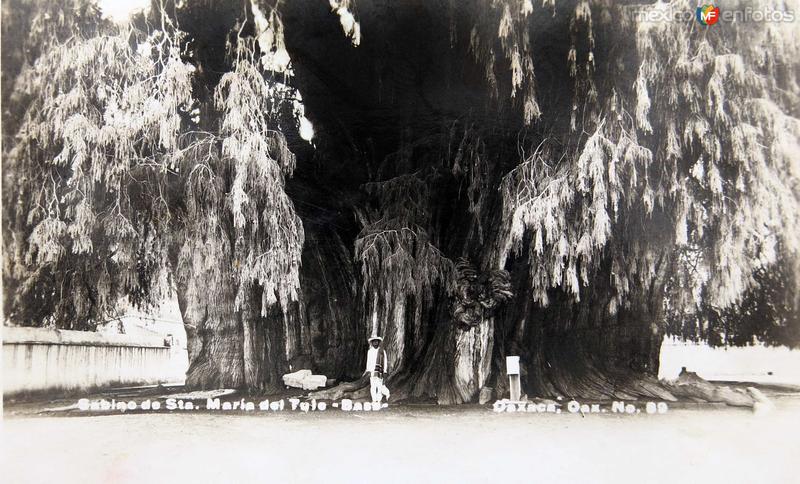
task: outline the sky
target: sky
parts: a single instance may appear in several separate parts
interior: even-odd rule
[[[99,0],[98,3],[105,17],[109,18],[116,22],[125,22],[133,12],[147,8],[149,5],[149,0]]]

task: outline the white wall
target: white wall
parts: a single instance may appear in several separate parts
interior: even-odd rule
[[[3,393],[7,395],[24,391],[86,389],[95,387],[180,382],[184,380],[188,362],[184,348],[166,346],[162,336],[139,336],[35,328],[3,327]]]
[[[800,384],[800,351],[781,347],[766,347],[761,345],[748,347],[712,348],[704,344],[687,343],[665,338],[661,350],[659,378],[675,378],[684,366],[690,371],[697,372],[699,376],[709,380],[748,381],[767,383],[777,383]]]

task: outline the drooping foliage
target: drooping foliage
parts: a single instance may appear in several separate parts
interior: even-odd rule
[[[179,39],[159,32],[149,38],[134,30],[119,31],[108,25],[106,35],[96,35],[94,26],[85,38],[80,26],[87,22],[76,22],[71,37],[39,43],[43,51],[33,64],[24,65],[17,79],[11,101],[14,110],[23,114],[19,126],[4,145],[4,172],[14,176],[5,178],[5,215],[11,235],[4,240],[6,251],[5,274],[14,289],[5,293],[9,317],[27,324],[41,325],[48,319],[68,327],[88,327],[113,309],[120,296],[158,299],[164,296],[166,259],[158,239],[166,229],[165,220],[153,215],[160,210],[157,199],[143,200],[142,196],[150,187],[147,182],[154,175],[168,170],[167,157],[178,147],[182,117],[192,107],[190,78],[193,68],[180,60]],[[149,43],[160,43],[158,49],[143,49]],[[41,27],[44,36],[53,33]],[[139,50],[130,47],[141,41]],[[43,21],[37,15],[33,25]],[[41,15],[51,15],[47,8]]]
[[[288,94],[288,88],[265,80],[253,42],[243,38],[237,43],[233,70],[223,75],[214,93],[214,108],[220,112],[220,133],[204,133],[183,157],[181,171],[187,174],[185,203],[187,220],[181,233],[185,238],[180,250],[178,268],[186,286],[186,298],[194,319],[213,314],[219,317],[238,310],[254,285],[263,285],[261,306],[263,312],[278,302],[283,308],[296,299],[299,282],[300,251],[304,239],[302,226],[284,190],[284,177],[292,174],[295,161],[278,126],[282,99]],[[216,297],[215,287],[226,287],[232,284],[236,287],[234,309]]]
[[[626,9],[580,2],[575,8],[582,16],[613,16],[621,34],[595,27],[595,33],[624,43],[626,35],[634,39],[635,65],[624,57],[590,55],[615,82],[598,86],[597,101],[589,107],[577,130],[587,135],[577,146],[565,138],[557,141],[568,149],[553,149],[550,140],[504,178],[502,187],[507,236],[501,239],[497,259],[501,265],[511,251],[527,251],[534,299],[546,306],[550,288],[562,288],[578,300],[597,271],[607,271],[611,293],[607,308],[610,315],[636,301],[635,293],[669,276],[671,306],[693,307],[698,291],[712,304],[724,307],[736,302],[753,282],[751,275],[775,263],[778,243],[797,271],[798,166],[797,71],[794,65],[799,41],[790,24],[745,23],[716,30],[693,21],[666,21],[654,9],[693,10],[688,1]]]
[[[475,60],[484,65],[484,78],[494,98],[501,96],[497,78],[500,72],[510,77],[509,96],[517,105],[521,105],[525,122],[530,123],[539,118],[541,111],[538,101],[530,32],[528,28],[529,19],[534,13],[533,1],[510,2],[498,0],[480,2],[483,9],[483,21],[475,22],[469,33],[470,42],[469,48]],[[451,1],[449,5],[451,17],[455,17],[456,2]],[[455,25],[451,20],[451,43],[456,39]],[[553,7],[553,0],[542,1],[542,6]],[[508,69],[497,68],[500,61],[508,65]]]
[[[432,303],[435,291],[441,288],[451,289],[454,278],[454,264],[434,244],[428,231],[430,226],[430,195],[427,183],[414,174],[400,176],[381,182],[371,182],[364,187],[367,193],[375,199],[375,204],[362,213],[363,227],[355,241],[355,257],[361,268],[363,284],[362,293],[367,300],[373,317],[371,331],[385,333],[396,363],[401,362],[407,330],[417,341],[421,336],[421,321],[423,309]],[[415,304],[411,327],[407,329],[405,312],[410,302]],[[378,325],[379,320],[385,323]]]
[[[260,313],[277,303],[285,308],[297,295],[303,229],[283,188],[294,167],[294,157],[288,148],[279,123],[287,108],[290,119],[300,120],[303,112],[294,92],[270,73],[288,66],[280,58],[282,37],[262,49],[255,41],[233,33],[230,49],[231,69],[219,82],[209,100],[195,98],[196,67],[186,48],[189,40],[162,8],[154,8],[155,21],[142,22],[151,29],[143,32],[131,24],[121,27],[105,23],[94,10],[104,35],[76,20],[71,36],[41,46],[42,54],[18,75],[11,103],[25,116],[6,149],[5,170],[23,181],[20,189],[3,191],[15,194],[15,203],[5,203],[13,236],[7,239],[6,278],[18,290],[6,292],[10,318],[26,324],[42,324],[46,318],[65,327],[88,327],[113,309],[120,297],[129,296],[136,304],[162,300],[174,289],[169,279],[177,273],[190,317],[201,318],[239,309],[255,285],[263,287]],[[36,25],[53,15],[47,8],[32,21]],[[217,299],[227,291],[232,288],[235,304]],[[61,5],[58,18],[72,18]]]
[[[711,304],[725,307],[734,303],[753,283],[752,274],[777,262],[777,246],[781,247],[784,258],[797,272],[800,235],[795,228],[800,221],[797,176],[800,171],[800,122],[797,118],[798,92],[796,61],[800,41],[793,26],[786,23],[746,24],[732,31],[711,31],[702,36],[688,36],[676,25],[640,25],[638,47],[645,58],[656,62],[641,65],[637,81],[637,124],[646,134],[652,130],[653,151],[664,164],[665,182],[654,194],[657,202],[671,194],[674,202],[675,245],[682,251],[679,274],[691,274],[679,284],[696,292],[698,284],[706,289],[705,296]],[[673,69],[654,69],[656,63],[668,63]],[[673,47],[669,54],[663,50],[667,43]],[[650,92],[659,96],[649,101]]]
[[[701,292],[695,305],[687,309],[668,308],[667,317],[667,328],[670,333],[688,340],[702,340],[713,346],[744,346],[753,344],[784,345],[794,348],[798,346],[800,326],[798,319],[798,297],[797,278],[792,263],[786,260],[785,252],[779,249],[776,263],[758,268],[753,275],[753,282],[744,293],[735,303],[724,307],[716,306]]]
[[[143,304],[176,290],[190,336],[191,384],[262,387],[293,362],[356,361],[336,354],[358,346],[340,339],[380,332],[397,370],[398,394],[464,403],[498,381],[504,354],[520,354],[529,390],[550,395],[661,396],[655,386],[631,382],[631,373],[655,373],[663,332],[733,344],[760,341],[792,344],[796,341],[798,250],[798,37],[790,24],[749,22],[704,27],[693,18],[694,4],[687,1],[628,6],[605,0],[483,0],[385,3],[351,0],[308,2],[244,2],[238,6],[159,2],[129,27],[112,27],[87,6],[76,19],[31,31],[52,33],[33,40],[15,78],[13,112],[24,113],[4,138],[4,198],[6,266],[8,314],[28,324],[97,320],[123,295]],[[321,128],[313,148],[305,143],[315,132],[302,107],[305,98]],[[752,8],[785,7],[765,0]],[[670,17],[664,9],[691,15]]]

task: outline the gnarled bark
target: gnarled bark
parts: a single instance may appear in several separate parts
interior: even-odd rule
[[[209,389],[218,388],[246,388],[252,391],[273,391],[281,388],[281,376],[287,370],[285,336],[287,322],[279,311],[271,309],[269,317],[260,316],[261,289],[253,288],[252,296],[239,311],[234,311],[234,296],[229,289],[221,288],[226,299],[224,317],[211,317],[207,315],[200,320],[191,319],[182,290],[178,290],[178,300],[187,333],[187,343],[190,365],[187,371],[186,385],[193,388]]]

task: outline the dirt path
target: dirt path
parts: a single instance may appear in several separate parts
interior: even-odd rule
[[[800,452],[800,398],[779,398],[776,411],[760,418],[748,410],[728,408],[711,410],[675,409],[664,415],[611,415],[495,414],[484,408],[394,407],[385,412],[355,414],[338,411],[319,414],[275,413],[237,415],[214,413],[127,414],[90,417],[14,418],[4,420],[3,481],[8,483],[183,482],[202,483],[237,482],[372,482],[377,483],[434,482],[743,482],[797,482],[796,460]]]

